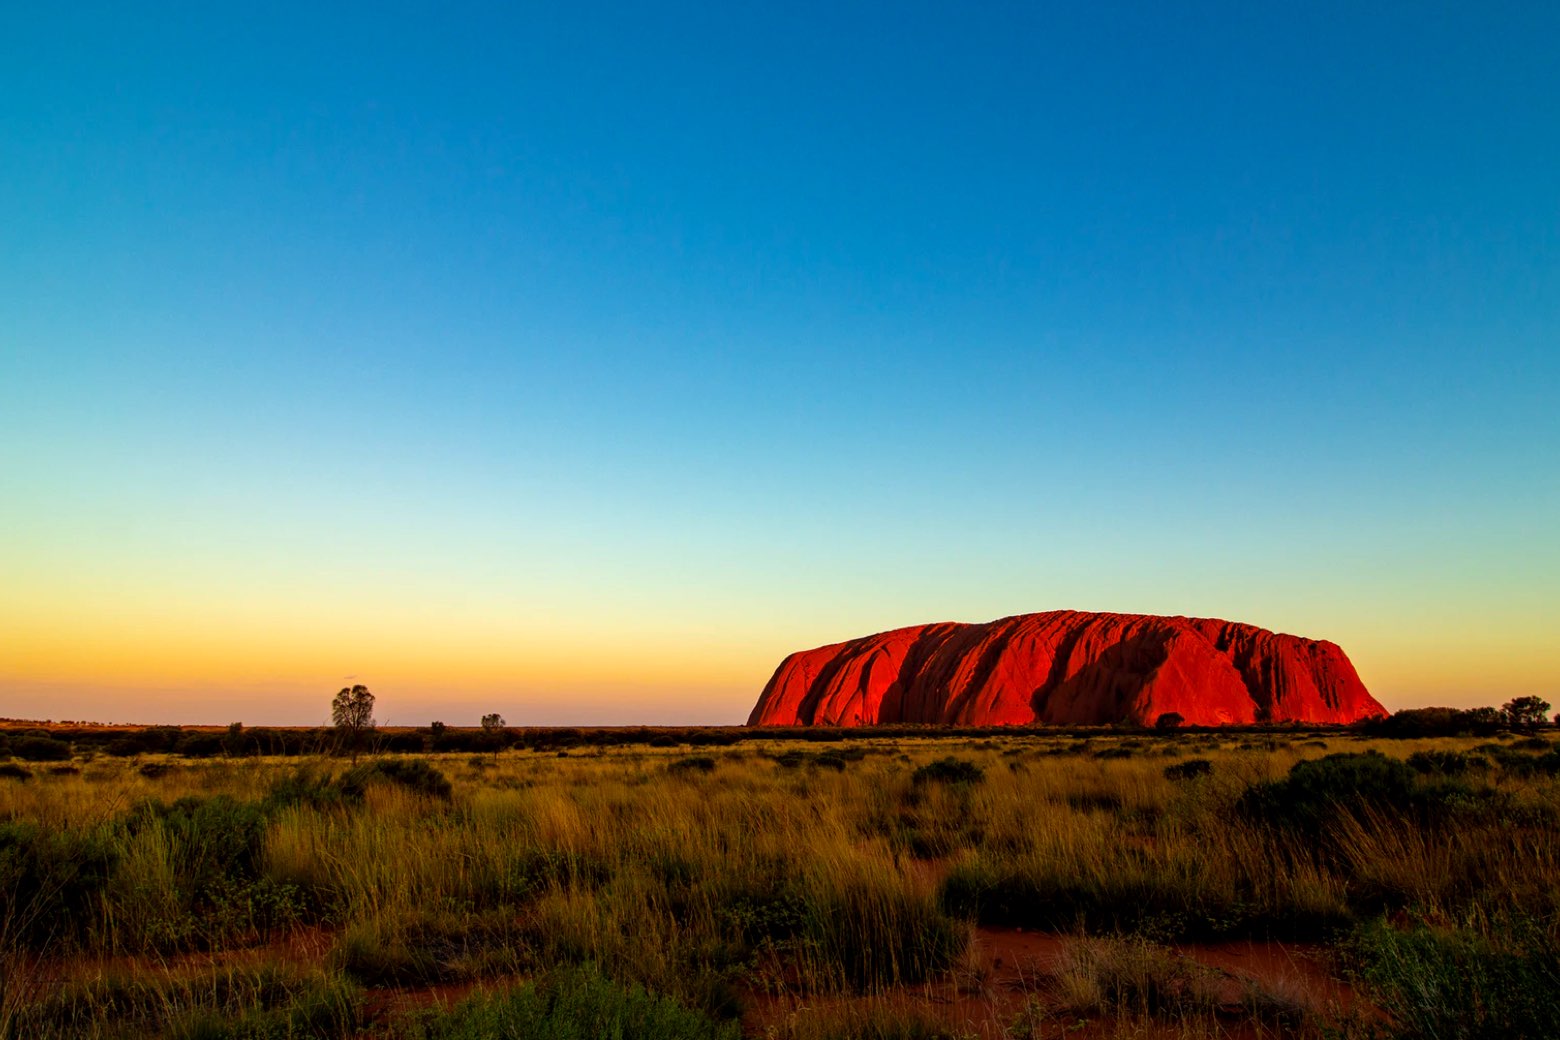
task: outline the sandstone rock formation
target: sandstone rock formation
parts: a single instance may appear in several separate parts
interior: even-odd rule
[[[1349,660],[1337,645],[1222,620],[1068,611],[1013,616],[984,624],[936,623],[905,628],[788,655],[766,686],[748,720],[749,725],[861,725],[911,723],[970,725],[1088,725],[1118,723],[1152,725],[1165,713],[1177,713],[1189,726],[1274,722],[1346,723],[1388,714],[1366,690]]]

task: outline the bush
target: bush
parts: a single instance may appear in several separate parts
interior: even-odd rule
[[[258,804],[237,801],[223,794],[213,798],[184,797],[170,804],[153,801],[137,807],[125,820],[126,829],[133,834],[157,821],[170,837],[169,847],[175,856],[175,873],[188,884],[191,894],[197,894],[229,877],[252,878],[258,870],[267,818]]]
[[[422,796],[448,801],[452,795],[452,785],[441,772],[422,759],[379,759],[356,766],[343,775],[338,783],[343,796],[360,801],[368,785],[375,783],[390,783]]]
[[[304,766],[273,782],[265,800],[265,805],[269,808],[302,805],[317,809],[326,809],[341,805],[349,799],[327,772]],[[361,801],[362,791],[357,790],[355,800]]]
[[[947,969],[967,946],[965,927],[946,916],[934,900],[901,886],[897,879],[866,873],[856,876],[835,877],[803,893],[805,909],[799,938],[804,948],[817,955],[817,970],[854,989],[868,990],[923,981]]]
[[[622,986],[607,979],[591,966],[561,970],[542,980],[519,987],[501,995],[471,997],[448,1013],[422,1023],[419,1040],[594,1040],[599,1037],[628,1038],[635,1040],[738,1040],[741,1031],[735,1022],[724,1023],[636,985]]]
[[[1174,781],[1182,781],[1210,775],[1212,771],[1212,762],[1206,759],[1191,759],[1166,767],[1163,775],[1168,779]]]
[[[423,753],[426,749],[426,742],[424,736],[415,732],[397,732],[383,735],[381,739],[383,749],[388,752],[395,753]],[[441,731],[434,734],[436,740],[442,735]]]
[[[184,757],[197,758],[207,758],[219,756],[228,752],[228,743],[223,734],[204,732],[196,732],[184,736],[176,746],[176,753]]]
[[[928,763],[915,770],[911,778],[913,784],[918,786],[930,783],[941,783],[951,785],[970,785],[980,782],[984,775],[983,770],[975,763],[949,756]]]
[[[14,763],[8,762],[0,765],[0,778],[13,779],[23,781],[30,780],[33,776],[32,772],[24,767]]]
[[[222,796],[205,799],[187,796],[169,804],[153,801],[137,806],[120,823],[127,848],[126,863],[135,862],[135,848],[165,864],[166,881],[156,873],[144,883],[132,871],[115,876],[113,898],[126,910],[126,938],[146,949],[169,950],[204,948],[296,921],[303,914],[302,894],[296,887],[262,876],[261,864],[268,819],[263,805]],[[153,892],[161,897],[144,903]]]
[[[1078,871],[1055,865],[1045,867],[979,855],[954,865],[940,887],[941,904],[947,912],[988,925],[1063,931],[1083,930],[1091,934],[1125,932],[1165,940],[1205,940],[1243,936],[1313,940],[1327,938],[1352,922],[1350,911],[1344,905],[1278,906],[1261,900],[1249,887],[1208,884],[1195,862],[1178,865],[1139,863],[1099,872]]]
[[[1353,946],[1361,974],[1397,1026],[1395,1035],[1403,1040],[1439,1040],[1443,1038],[1531,1038],[1560,1036],[1560,949],[1538,923],[1522,920],[1503,923],[1500,942],[1465,931],[1445,931],[1422,928],[1401,932],[1381,923],[1357,935]]]
[[[1359,753],[1337,753],[1295,764],[1285,779],[1256,784],[1242,795],[1237,805],[1246,815],[1271,823],[1315,831],[1341,811],[1370,809],[1404,811],[1415,802],[1415,772],[1404,762],[1373,752]]]
[[[0,951],[16,946],[41,947],[72,938],[85,926],[90,909],[106,885],[113,859],[111,850],[100,834],[44,829],[30,823],[0,824]]]
[[[1552,750],[1545,754],[1537,755],[1498,745],[1487,745],[1482,748],[1503,771],[1516,776],[1551,775],[1560,774],[1560,749]]]
[[[1491,707],[1460,709],[1440,707],[1401,710],[1384,719],[1369,720],[1362,724],[1362,732],[1372,736],[1401,739],[1465,735],[1488,736],[1503,728],[1505,721],[1500,712]]]
[[[1407,760],[1407,766],[1422,774],[1437,774],[1447,776],[1456,776],[1474,772],[1482,773],[1487,771],[1492,763],[1485,756],[1454,751],[1438,750],[1428,750],[1414,753]]]
[[[110,968],[87,979],[62,984],[38,1001],[20,1007],[11,1023],[14,1037],[85,1038],[155,1037],[177,1040],[342,1040],[359,1035],[361,993],[338,977],[265,964],[253,969],[231,966],[212,974]]]
[[[683,775],[695,773],[710,773],[716,768],[716,760],[709,756],[691,756],[675,760],[668,764],[667,771],[675,775]]]
[[[29,761],[62,761],[70,759],[72,754],[71,744],[47,737],[25,736],[12,742],[11,750],[14,757]]]
[[[846,768],[847,758],[839,751],[830,749],[820,753],[811,761],[814,766],[835,771],[842,771]]]

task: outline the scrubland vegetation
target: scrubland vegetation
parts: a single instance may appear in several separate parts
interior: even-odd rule
[[[0,767],[0,1036],[21,1038],[544,1037],[1059,1037],[1066,1036],[1539,1037],[1560,1035],[1560,754],[1546,728],[1529,733],[1395,739],[1343,731],[1063,735],[1033,730],[930,738],[904,732],[808,742],[766,739],[560,748],[488,732],[488,750],[342,758],[231,753],[193,759],[84,741]]]

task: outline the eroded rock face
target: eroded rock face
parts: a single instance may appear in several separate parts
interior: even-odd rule
[[[905,628],[788,655],[766,686],[748,720],[749,725],[861,725],[905,723],[968,725],[1089,725],[1119,723],[1153,725],[1163,713],[1178,713],[1189,726],[1287,721],[1345,723],[1388,714],[1368,692],[1339,646],[1222,620],[1142,615],[1054,611],[1010,617],[984,624],[938,623]]]

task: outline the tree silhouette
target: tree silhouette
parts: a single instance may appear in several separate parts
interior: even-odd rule
[[[504,718],[499,713],[490,713],[481,717],[481,728],[485,731],[490,733],[496,731],[505,727],[506,723]]]
[[[1551,705],[1538,696],[1523,696],[1512,700],[1503,705],[1502,712],[1510,726],[1519,729],[1534,729],[1543,724],[1545,716]]]
[[[342,688],[335,697],[332,704],[332,720],[342,744],[349,748],[355,761],[360,745],[375,725],[373,715],[374,695],[364,685],[355,685],[349,688]]]

